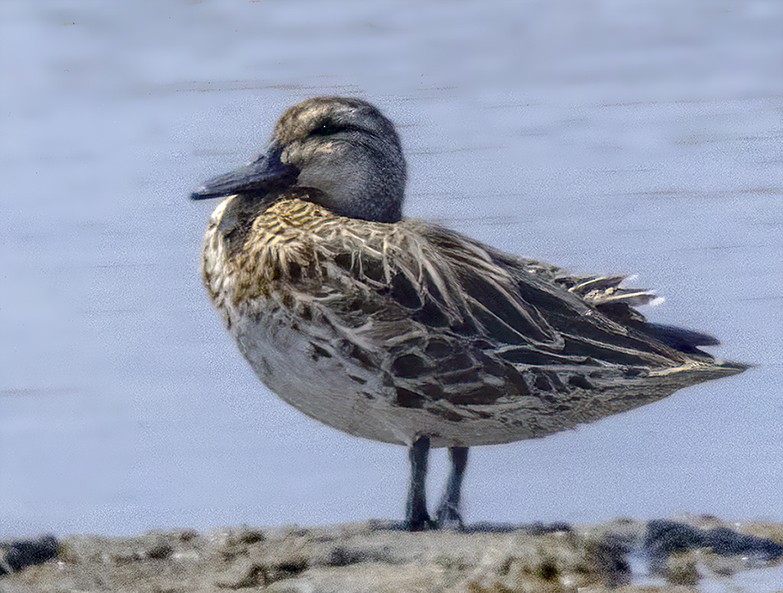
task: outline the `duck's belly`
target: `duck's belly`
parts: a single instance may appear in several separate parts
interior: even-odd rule
[[[467,425],[448,421],[423,409],[406,408],[395,403],[393,388],[383,384],[381,373],[369,371],[347,358],[314,345],[309,336],[293,328],[291,324],[273,313],[261,316],[232,318],[230,328],[240,350],[263,383],[286,402],[312,418],[351,435],[384,442],[408,445],[421,435],[431,435],[433,446],[449,446],[459,444],[478,444]],[[506,435],[502,442],[528,437]]]
[[[279,397],[308,416],[344,432],[361,437],[385,442],[405,444],[412,441],[411,435],[399,430],[394,422],[389,422],[389,405],[381,395],[380,377],[352,364],[349,360],[341,359],[314,345],[306,334],[296,330],[289,324],[272,313],[255,318],[243,317],[232,321],[230,330],[240,350],[262,382]]]
[[[475,417],[469,413],[457,420],[455,414],[443,414],[431,409],[406,407],[397,401],[394,386],[385,385],[380,371],[372,372],[335,352],[315,345],[310,335],[299,331],[284,316],[271,312],[260,316],[231,316],[230,330],[237,342],[240,350],[263,383],[286,402],[312,418],[351,435],[384,442],[409,445],[419,436],[430,435],[432,447],[497,444],[538,437],[567,428],[550,426],[543,430],[533,411],[520,408],[514,411],[499,409],[496,416]]]
[[[286,402],[312,418],[351,435],[384,442],[409,445],[419,436],[429,435],[433,447],[490,445],[542,437],[608,416],[664,397],[683,385],[656,385],[656,393],[651,393],[649,384],[619,385],[602,393],[588,392],[570,394],[571,406],[543,410],[539,402],[528,405],[523,400],[511,405],[500,404],[481,416],[451,405],[447,414],[435,407],[407,407],[399,402],[393,385],[384,382],[381,371],[371,371],[330,348],[328,341],[313,341],[313,334],[300,331],[295,324],[278,310],[264,315],[231,315],[230,331],[236,340],[240,350],[263,383]],[[629,399],[639,398],[646,397],[629,406]]]

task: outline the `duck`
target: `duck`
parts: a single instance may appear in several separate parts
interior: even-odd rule
[[[459,504],[470,447],[541,438],[660,400],[685,387],[743,372],[745,364],[719,361],[702,348],[718,344],[714,337],[691,330],[649,322],[637,308],[657,298],[651,291],[626,287],[624,275],[575,275],[555,265],[512,255],[440,225],[402,216],[407,174],[401,141],[392,121],[370,102],[350,97],[314,97],[289,108],[278,121],[265,151],[249,164],[210,180],[190,195],[195,200],[222,198],[209,219],[202,250],[202,274],[207,293],[241,352],[262,383],[283,400],[310,417],[353,436],[407,446],[410,468],[403,527],[412,531],[465,526]],[[429,515],[425,487],[430,448],[449,448],[450,469],[443,497],[434,515]]]

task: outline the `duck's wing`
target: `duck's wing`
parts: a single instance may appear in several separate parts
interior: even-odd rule
[[[677,366],[689,360],[684,354],[622,322],[629,320],[641,325],[645,319],[631,307],[655,297],[651,292],[620,288],[621,277],[573,277],[552,266],[504,254],[456,232],[419,221],[379,226],[360,221],[351,221],[319,243],[322,278],[336,289],[323,303],[329,303],[326,313],[370,333],[395,326],[395,341],[399,341],[403,325],[407,330],[432,336],[447,336],[457,340],[478,342],[488,350],[498,350],[521,364],[527,356],[530,365],[561,364],[567,360],[583,362],[587,357],[598,366],[615,365],[649,367]]]
[[[503,406],[532,401],[554,412],[559,405],[574,407],[575,396],[584,405],[584,397],[575,393],[618,391],[629,381],[680,373],[677,369],[712,368],[714,361],[706,354],[691,355],[642,330],[643,316],[634,317],[637,328],[601,311],[613,287],[618,298],[613,304],[629,308],[641,298],[619,288],[619,281],[593,278],[591,291],[588,279],[570,278],[557,268],[503,254],[456,232],[414,220],[387,226],[347,219],[319,225],[305,267],[313,272],[298,270],[289,300],[305,304],[314,349],[331,357],[349,359],[367,378],[381,374],[383,384],[395,392],[398,406],[436,408],[443,414],[496,414]],[[638,387],[624,403],[594,403],[595,411],[579,412],[576,422],[627,409],[670,394],[676,387],[657,390]],[[715,377],[691,373],[694,377],[679,379],[678,387]],[[601,303],[599,292],[608,296]]]
[[[561,268],[540,261],[518,258],[487,247],[494,260],[511,269],[522,269],[535,274],[545,282],[557,285],[574,294],[612,320],[657,340],[681,352],[703,358],[709,359],[710,355],[700,350],[698,346],[711,346],[721,344],[716,337],[679,327],[648,322],[645,317],[636,307],[645,305],[662,303],[664,299],[648,289],[626,286],[632,277],[622,275],[602,276],[577,276]]]

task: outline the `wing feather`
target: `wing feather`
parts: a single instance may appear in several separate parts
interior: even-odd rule
[[[395,393],[398,406],[425,407],[448,418],[460,413],[481,414],[482,406],[520,405],[545,408],[554,414],[572,393],[616,387],[619,380],[647,376],[653,370],[710,362],[712,358],[694,348],[677,348],[694,335],[662,329],[645,333],[645,318],[633,308],[655,297],[651,291],[624,288],[622,276],[574,276],[555,266],[507,255],[450,230],[415,220],[389,225],[322,215],[310,229],[307,250],[300,245],[295,251],[299,274],[281,286],[301,297],[288,300],[307,305],[314,348],[339,349],[369,372],[381,374],[383,383]],[[702,344],[712,343],[700,334]],[[283,250],[287,241],[280,239],[279,244]],[[320,322],[326,329],[314,329]]]
[[[569,344],[578,342],[581,357],[588,345],[594,345],[593,360],[616,364],[611,356],[604,360],[605,353],[615,350],[642,366],[662,366],[682,364],[685,357],[680,353],[603,313],[603,306],[622,304],[629,307],[643,303],[654,297],[652,292],[621,287],[622,276],[578,278],[567,276],[558,268],[500,253],[458,233],[418,221],[406,221],[383,232],[382,249],[366,248],[369,243],[378,244],[378,237],[362,236],[361,229],[366,223],[341,235],[339,241],[319,242],[320,260],[333,260],[341,253],[355,254],[338,266],[329,267],[320,279],[358,298],[377,302],[381,310],[397,309],[405,313],[406,319],[423,327],[427,332],[473,339],[482,338],[498,349],[519,346],[540,350],[545,355],[569,355]],[[379,289],[377,281],[366,276],[367,260],[374,260],[383,267],[385,281]],[[329,315],[345,320],[357,316],[357,311],[332,311]],[[333,309],[351,300],[338,299],[329,303]]]

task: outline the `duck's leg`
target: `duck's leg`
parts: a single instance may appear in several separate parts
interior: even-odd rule
[[[409,456],[411,471],[406,510],[405,528],[411,531],[421,531],[434,525],[427,512],[425,485],[430,444],[430,437],[424,436],[416,439],[409,448]]]
[[[468,447],[455,447],[449,447],[449,455],[451,463],[451,468],[445,492],[441,503],[437,513],[437,528],[452,527],[462,528],[463,524],[459,509],[461,489],[463,479],[468,459]]]

